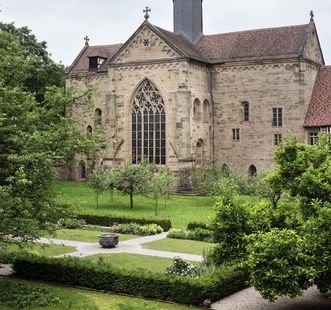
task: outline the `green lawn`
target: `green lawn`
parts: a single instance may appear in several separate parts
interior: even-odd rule
[[[76,251],[76,247],[70,246],[66,246],[51,244],[50,245],[34,244],[28,247],[20,248],[18,245],[14,244],[9,244],[5,249],[9,252],[27,251],[27,252],[49,257],[54,256],[70,253]],[[2,247],[1,244],[0,242],[0,246]]]
[[[18,309],[18,302],[22,301],[25,303],[32,297],[39,294],[30,294],[30,291],[34,293],[41,289],[43,293],[39,299],[31,306],[24,309],[31,310],[40,310],[38,309],[53,310],[112,310],[174,310],[197,309],[180,305],[160,302],[125,296],[116,295],[79,289],[56,286],[43,283],[39,283],[31,281],[26,281],[10,278],[0,277],[0,310],[13,310]],[[36,304],[44,301],[49,294],[55,299],[55,303],[45,306],[38,307]],[[9,303],[4,301],[5,295],[9,292],[15,292],[15,297],[10,298]]]
[[[73,182],[57,181],[54,186],[54,190],[56,194],[56,198],[59,203],[64,203],[73,205],[78,212],[102,215],[111,214],[115,216],[138,217],[136,218],[147,217],[154,217],[154,201],[149,198],[141,196],[134,197],[134,208],[130,210],[129,203],[129,196],[125,196],[118,193],[114,194],[113,202],[110,202],[109,193],[100,194],[100,201],[99,210],[96,210],[95,203],[95,196],[93,190],[83,182]],[[208,222],[210,217],[214,214],[213,204],[215,200],[211,197],[195,197],[171,195],[165,206],[164,199],[160,199],[159,206],[159,218],[169,218],[175,228],[186,228],[187,224],[194,221],[203,222]]]
[[[209,248],[213,247],[213,244],[204,242],[188,240],[184,240],[168,238],[165,238],[160,240],[142,244],[142,248],[164,251],[168,251],[172,252],[185,253],[200,255],[202,255],[204,251],[205,248]]]
[[[59,230],[57,231],[55,236],[51,235],[46,237],[48,237],[53,238],[61,240],[68,240],[85,242],[98,243],[98,235],[106,233],[105,231],[94,231],[79,229],[62,229],[64,230]],[[136,238],[139,238],[140,236],[129,234],[120,234],[120,238],[119,240],[120,242]]]
[[[120,254],[99,254],[87,257],[87,259],[90,259],[95,262],[99,262],[98,261],[101,256],[105,263],[110,263],[112,267],[120,268],[130,270],[145,269],[154,272],[164,273],[168,265],[172,264],[173,260],[168,258],[150,256],[134,254],[122,253]]]

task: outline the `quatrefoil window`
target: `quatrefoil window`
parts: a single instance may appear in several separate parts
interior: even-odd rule
[[[143,45],[146,47],[148,47],[150,43],[151,42],[147,39],[144,39],[143,41]]]

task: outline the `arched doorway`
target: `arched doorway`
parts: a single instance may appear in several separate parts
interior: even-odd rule
[[[166,114],[163,99],[158,90],[149,80],[145,80],[138,89],[133,99],[132,116],[132,163],[136,164],[141,162],[144,158],[149,163],[153,163],[159,165],[166,165]]]
[[[80,161],[79,166],[79,179],[84,180],[86,180],[86,165],[84,161]]]

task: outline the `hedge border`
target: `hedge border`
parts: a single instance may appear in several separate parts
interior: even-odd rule
[[[196,278],[182,277],[144,271],[130,271],[103,266],[84,261],[78,258],[66,257],[68,258],[50,258],[33,255],[16,258],[13,265],[16,276],[22,277],[28,279],[39,280],[67,285],[136,296],[193,305],[202,305],[204,300],[208,299],[215,301],[244,287],[248,277],[247,272],[237,264],[224,266],[214,272],[214,274],[207,277]]]
[[[91,225],[106,226],[110,226],[116,223],[118,224],[122,224],[135,223],[142,225],[147,224],[156,224],[162,227],[164,231],[169,231],[169,230],[172,226],[171,221],[168,219],[154,219],[138,218],[134,218],[114,216],[108,215],[107,216],[88,214],[77,214],[76,217],[77,219],[81,219],[85,220],[86,223]]]

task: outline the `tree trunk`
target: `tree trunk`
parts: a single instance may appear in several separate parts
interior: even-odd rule
[[[155,216],[158,216],[158,200],[156,197],[155,204]]]
[[[110,194],[109,199],[110,207],[113,201],[113,190],[110,190]]]
[[[133,209],[133,189],[131,186],[130,191],[130,208]]]
[[[98,211],[99,205],[99,193],[97,190],[96,195],[96,208]]]

